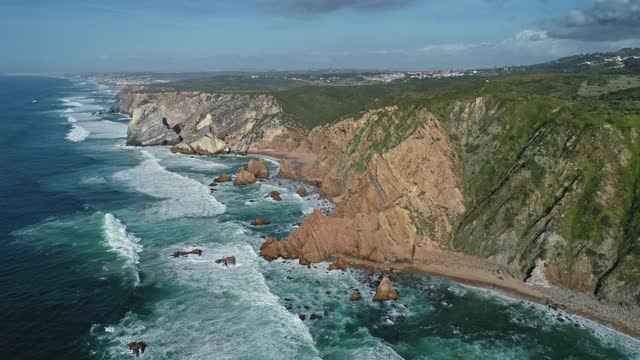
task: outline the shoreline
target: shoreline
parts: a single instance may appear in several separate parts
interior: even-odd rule
[[[448,279],[461,284],[495,292],[499,295],[512,299],[519,299],[545,306],[551,310],[560,310],[596,323],[640,341],[640,309],[628,309],[612,304],[599,302],[594,296],[551,285],[547,287],[536,285],[530,285],[510,274],[506,268],[493,264],[486,259],[440,250],[433,250],[433,262],[427,263],[376,263],[372,261],[343,255],[348,264],[356,268],[394,273],[409,273],[424,274]],[[269,149],[261,150],[252,149],[246,155],[266,156],[271,158],[292,160],[297,166],[303,178],[305,170],[311,167],[316,159],[314,154],[279,151]],[[312,184],[304,179],[297,179]]]
[[[408,273],[429,275],[446,279],[483,290],[488,290],[494,292],[498,295],[511,299],[529,301],[546,307],[550,310],[565,312],[599,324],[640,342],[640,315],[637,308],[634,314],[630,314],[619,306],[599,302],[592,296],[575,292],[571,290],[552,286],[548,288],[536,285],[530,285],[508,274],[498,274],[499,267],[492,265],[485,260],[458,254],[438,251],[437,256],[450,258],[455,261],[448,263],[441,262],[425,263],[376,263],[368,260],[342,255],[349,265],[359,269],[386,272],[391,274]],[[476,265],[480,262],[484,262],[487,266],[481,268]]]

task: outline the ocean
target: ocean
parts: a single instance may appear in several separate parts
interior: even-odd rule
[[[327,263],[306,268],[293,261],[276,260],[270,263],[257,256],[265,236],[285,237],[314,208],[328,205],[314,193],[303,199],[294,193],[301,184],[274,177],[251,186],[235,187],[227,182],[211,192],[208,185],[218,174],[229,173],[246,164],[249,158],[235,155],[202,157],[172,154],[167,147],[125,147],[128,116],[109,113],[116,90],[89,80],[36,77],[0,77],[0,159],[3,165],[0,174],[0,314],[0,359],[129,359],[135,357],[127,348],[128,342],[143,341],[149,345],[140,358],[157,359],[640,359],[640,342],[582,318],[430,276],[411,274],[400,275],[393,281],[402,298],[395,302],[380,304],[371,302],[375,290],[368,285],[374,275],[362,270],[326,271]],[[176,250],[203,249],[203,256],[171,257]],[[214,262],[224,256],[236,256],[238,265],[227,267]],[[251,219],[266,216],[272,224],[261,227],[250,226]],[[273,189],[283,193],[281,203],[264,197]],[[277,173],[277,162],[265,158],[271,174]],[[350,294],[358,289],[364,300],[350,302]],[[310,320],[311,313],[322,317]]]

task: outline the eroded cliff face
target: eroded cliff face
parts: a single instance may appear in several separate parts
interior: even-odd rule
[[[122,91],[118,96],[119,104],[115,111],[129,114],[133,117],[129,124],[127,144],[140,146],[159,145],[173,145],[176,152],[206,154],[214,154],[229,151],[244,153],[251,148],[271,148],[285,150],[296,145],[300,138],[300,134],[285,127],[280,122],[281,110],[273,97],[265,95],[218,94],[196,92],[145,92],[140,88],[130,88]]]
[[[310,215],[299,229],[282,241],[265,244],[263,253],[317,262],[342,254],[379,262],[428,262],[433,250],[447,250],[487,258],[493,263],[507,267],[522,280],[551,284],[593,294],[616,302],[640,304],[640,252],[636,241],[640,234],[637,179],[639,175],[637,134],[634,128],[618,128],[606,125],[576,125],[567,105],[551,101],[479,98],[470,101],[453,103],[445,116],[436,117],[425,107],[392,107],[371,111],[358,119],[348,119],[335,125],[314,130],[296,151],[319,153],[318,158],[307,171],[297,171],[297,178],[322,182],[321,191],[339,202],[328,217],[317,211]]]
[[[299,150],[321,147],[326,155],[318,159],[308,174],[310,178],[321,180],[323,192],[342,198],[329,217],[316,211],[308,217],[300,228],[280,244],[272,243],[284,257],[302,257],[311,262],[316,262],[341,254],[377,261],[419,261],[427,259],[429,250],[447,248],[457,219],[465,211],[456,153],[443,127],[435,116],[425,110],[390,108],[370,112],[357,121],[348,120],[328,128],[320,129],[309,137]],[[393,139],[378,130],[407,120],[416,124],[409,137],[392,146]],[[375,145],[391,148],[382,154],[369,152]],[[369,161],[364,172],[357,166],[364,160]],[[326,136],[337,132],[343,136]]]

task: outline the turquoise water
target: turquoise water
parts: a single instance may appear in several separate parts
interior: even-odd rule
[[[132,359],[125,345],[131,341],[144,341],[150,346],[141,358],[160,359],[629,359],[640,358],[639,342],[574,316],[549,312],[543,307],[426,276],[400,275],[394,283],[403,297],[395,303],[373,304],[369,282],[376,277],[363,271],[327,272],[325,263],[307,269],[291,261],[266,262],[256,254],[265,236],[285,237],[314,207],[327,206],[314,194],[304,200],[293,193],[299,184],[276,178],[243,188],[223,183],[211,194],[207,185],[220,173],[230,173],[247,162],[247,157],[192,157],[170,153],[167,148],[133,148],[124,146],[128,117],[102,113],[113,105],[114,90],[88,81],[27,77],[0,77],[1,159],[4,165],[0,178],[1,215],[0,292],[0,359]],[[203,256],[172,258],[173,251],[197,248],[203,249]],[[213,262],[222,256],[237,256],[237,266],[227,268]],[[269,218],[272,224],[258,228],[248,225],[257,215]],[[279,203],[263,197],[272,190],[281,191],[284,200]],[[352,303],[348,297],[357,288],[365,300]],[[277,172],[277,163],[267,161],[271,172]],[[322,315],[320,320],[308,320],[311,314]]]

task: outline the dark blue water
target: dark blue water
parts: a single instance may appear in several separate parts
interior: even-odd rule
[[[145,341],[150,345],[143,359],[477,359],[632,359],[640,357],[638,342],[574,316],[550,313],[538,305],[512,300],[427,276],[403,275],[394,281],[403,296],[398,302],[381,305],[372,302],[368,274],[361,271],[327,272],[325,263],[308,269],[290,261],[266,262],[256,254],[265,235],[286,236],[320,201],[314,193],[308,200],[297,197],[294,191],[299,185],[278,178],[240,188],[225,183],[212,193],[206,185],[219,173],[231,173],[249,159],[237,156],[197,158],[169,153],[167,148],[125,148],[127,117],[100,112],[111,108],[115,91],[90,81],[31,77],[0,77],[0,200],[0,359],[111,359],[132,358],[125,345],[131,341]],[[170,256],[175,250],[203,248],[203,256],[175,259]],[[219,265],[214,259],[234,254],[239,264],[231,269]],[[260,229],[249,225],[250,219],[266,215],[273,224]],[[263,196],[273,189],[281,192],[285,201],[275,202]],[[323,314],[321,320],[301,321],[297,315]],[[355,288],[365,297],[360,303],[348,300]],[[272,172],[278,171],[275,163],[268,163]]]

